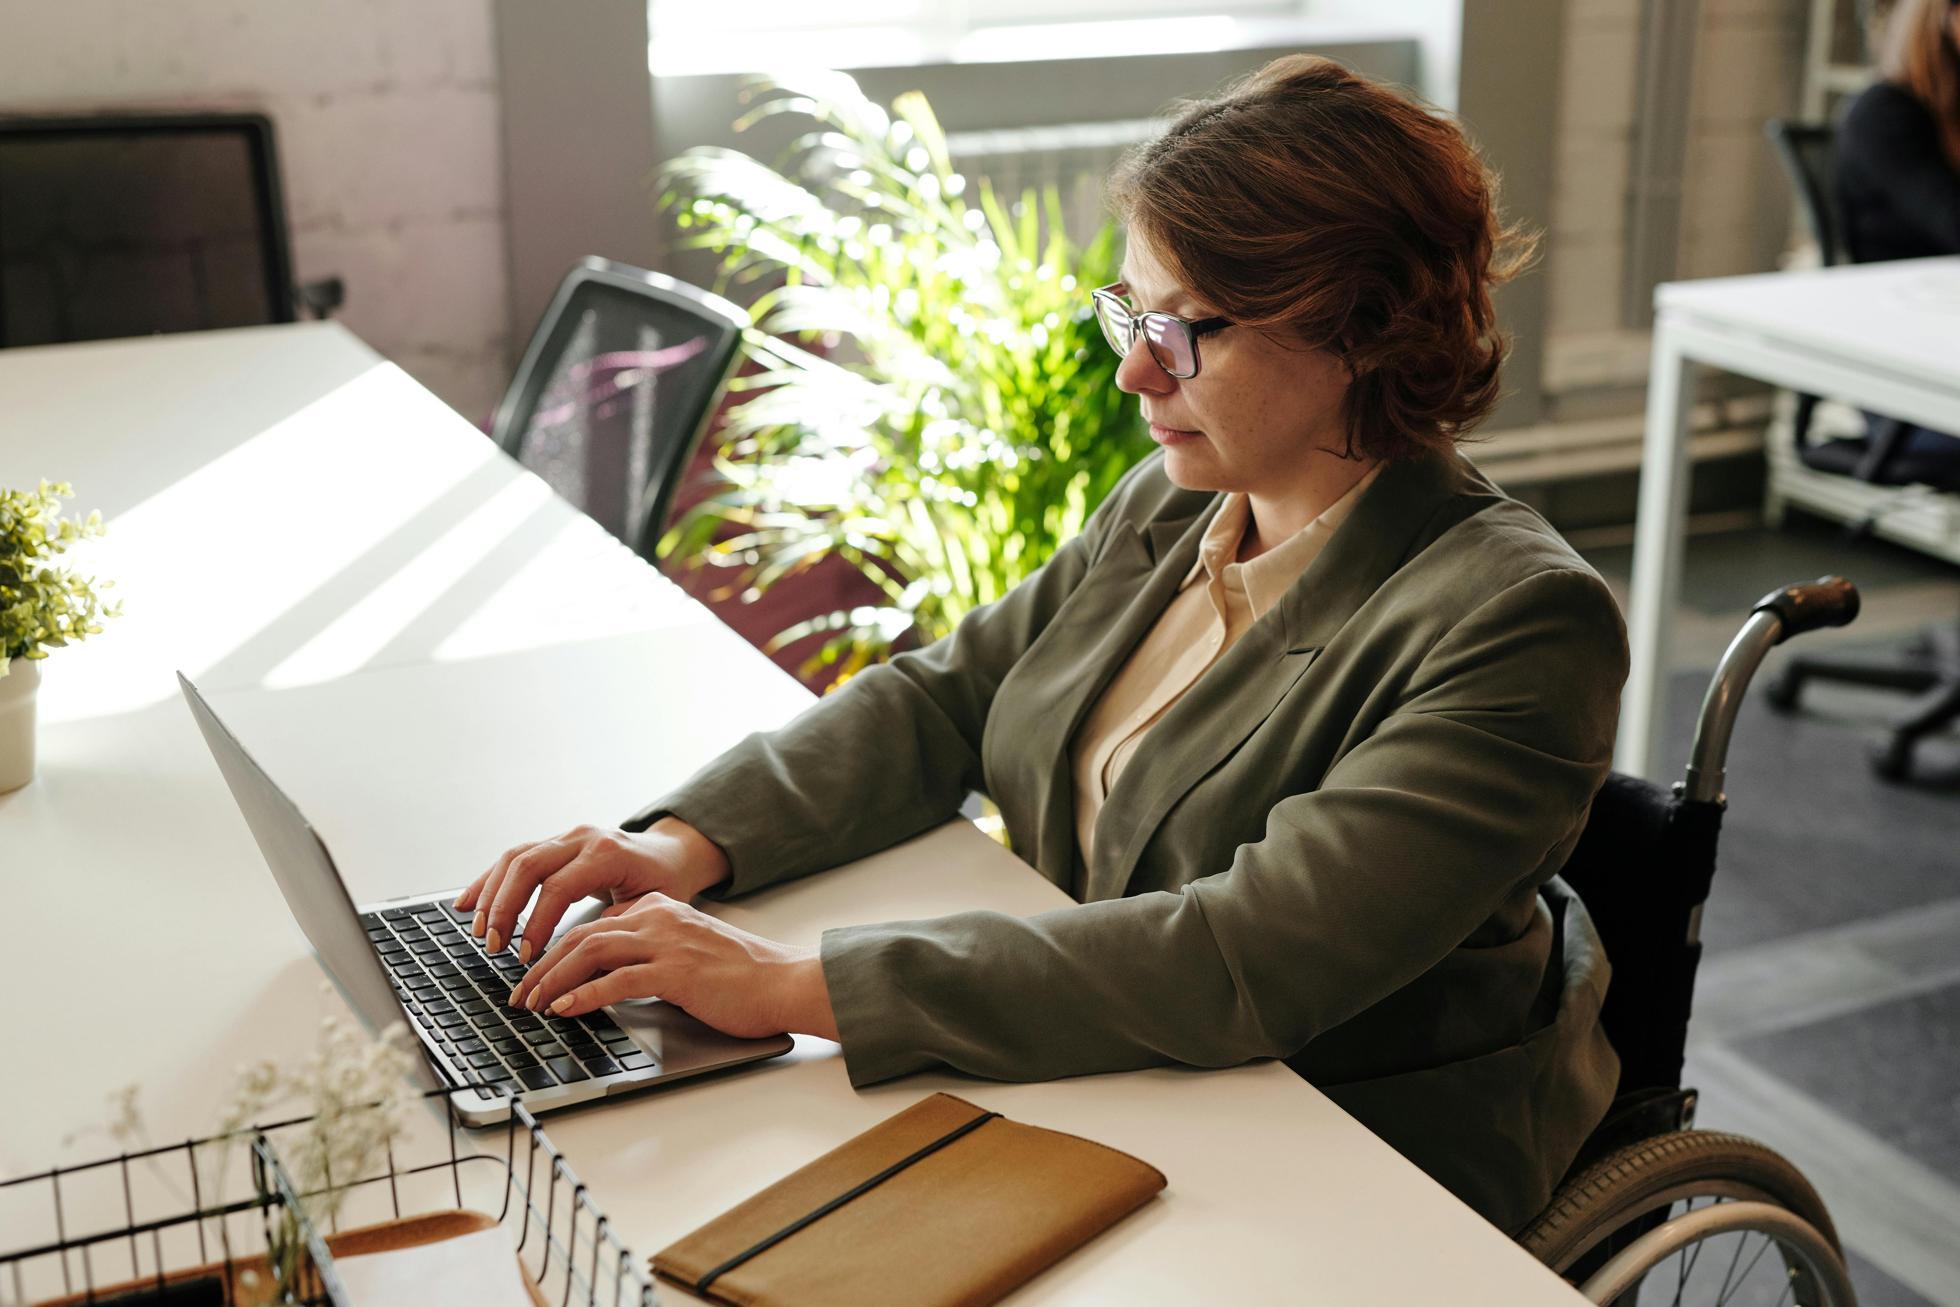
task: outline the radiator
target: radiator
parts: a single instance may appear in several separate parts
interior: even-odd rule
[[[1168,119],[1138,119],[1117,122],[1085,123],[948,134],[947,143],[952,162],[969,181],[969,199],[977,195],[979,183],[985,179],[1004,202],[1016,202],[1028,189],[1043,192],[1052,187],[1060,197],[1066,230],[1077,243],[1087,241],[1108,217],[1103,201],[1104,180],[1125,150],[1166,130]]]

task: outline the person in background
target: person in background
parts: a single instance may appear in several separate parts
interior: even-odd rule
[[[1121,280],[1087,295],[1160,449],[1129,472],[1080,533],[1002,600],[973,612],[946,638],[860,673],[782,729],[744,741],[614,830],[587,826],[511,848],[457,900],[491,951],[513,947],[529,968],[510,1001],[564,1015],[656,995],[733,1034],[811,1033],[838,1040],[854,1086],[937,1066],[1006,1081],[1279,1058],[1496,1224],[1514,1231],[1536,1215],[1613,1098],[1619,1062],[1598,1020],[1609,969],[1585,907],[1558,877],[1609,769],[1628,648],[1616,600],[1595,571],[1535,512],[1489,483],[1456,447],[1497,401],[1505,341],[1490,290],[1521,266],[1531,244],[1497,220],[1493,178],[1455,122],[1325,59],[1298,54],[1185,111],[1119,168],[1112,191],[1129,238]],[[1026,919],[982,911],[829,930],[816,950],[760,938],[689,906],[698,894],[741,894],[869,855],[952,819],[973,789],[998,803],[1013,850],[1076,901]],[[571,902],[605,896],[609,915],[550,939]],[[518,942],[518,912],[538,894]]]
[[[1960,254],[1960,0],[1899,0],[1887,23],[1881,58],[1882,78],[1855,98],[1843,114],[1837,133],[1837,199],[1846,254],[1856,263]],[[1904,430],[1894,456],[1927,456],[1960,465],[1960,438],[1910,426]],[[1868,417],[1875,434],[1881,418]]]

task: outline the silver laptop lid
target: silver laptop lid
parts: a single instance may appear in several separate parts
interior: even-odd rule
[[[179,679],[185,698],[254,837],[293,914],[330,975],[354,1010],[377,1032],[408,1018],[358,917],[357,910],[326,847],[299,809],[255,762],[181,671]],[[425,1089],[443,1086],[424,1054],[416,1062],[416,1079]]]

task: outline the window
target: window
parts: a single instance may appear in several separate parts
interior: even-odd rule
[[[1238,18],[1269,18],[1299,15],[1308,0],[1237,0],[1228,6],[1206,6],[1194,0],[859,0],[847,6],[821,6],[806,0],[743,0],[735,5],[702,0],[650,0],[651,66],[656,76],[736,72],[789,64],[841,67],[903,66],[917,63],[980,61],[1005,58],[1111,54],[1227,46]]]

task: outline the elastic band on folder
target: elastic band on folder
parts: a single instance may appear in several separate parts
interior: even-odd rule
[[[715,1280],[894,1176],[905,1169],[998,1116],[997,1112],[985,1112],[923,1147],[709,1271],[694,1286],[695,1291],[706,1294]]]

